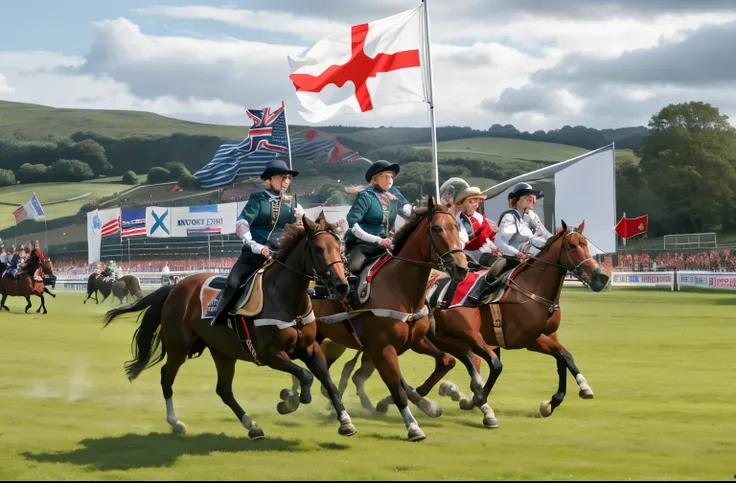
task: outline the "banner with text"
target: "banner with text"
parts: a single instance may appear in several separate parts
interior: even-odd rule
[[[167,238],[172,236],[171,229],[172,224],[171,221],[172,217],[171,212],[172,208],[155,206],[153,207],[146,207],[146,220],[145,224],[147,236],[153,238]]]
[[[675,272],[613,272],[612,277],[612,286],[631,286],[654,287],[667,287],[674,291],[675,283]]]
[[[695,287],[711,289],[715,289],[736,290],[736,273],[699,272],[684,272],[677,272],[677,277],[678,289],[682,287]]]
[[[228,234],[235,233],[235,225],[237,217],[237,203],[202,205],[183,207],[178,207],[172,208],[172,219],[171,223],[172,231],[172,236],[177,237],[199,236],[213,234]]]

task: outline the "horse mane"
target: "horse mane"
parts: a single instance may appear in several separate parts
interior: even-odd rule
[[[306,234],[306,230],[302,224],[287,224],[278,242],[279,250],[278,259],[285,262],[286,260],[294,249],[305,236]],[[327,231],[332,233],[336,233],[336,225],[330,223],[323,219],[315,222],[317,231]]]
[[[393,239],[394,246],[393,253],[398,254],[406,243],[409,237],[415,230],[422,221],[429,214],[427,200],[425,197],[413,211],[414,215],[401,229],[396,232]],[[449,210],[452,204],[448,202],[449,203],[439,203],[435,204],[435,207],[440,209]]]

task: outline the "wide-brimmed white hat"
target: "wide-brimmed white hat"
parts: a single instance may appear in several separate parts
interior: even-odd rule
[[[484,201],[488,196],[481,192],[480,188],[476,187],[468,187],[457,195],[454,200],[455,204],[460,204],[465,200],[469,198],[479,198]]]

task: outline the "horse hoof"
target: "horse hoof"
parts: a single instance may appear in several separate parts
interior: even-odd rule
[[[594,394],[591,389],[590,391],[589,389],[585,390],[581,389],[579,393],[579,397],[583,399],[592,399],[594,398]]]
[[[250,429],[248,433],[248,435],[249,439],[254,441],[262,439],[265,437],[264,431],[260,428],[259,427],[255,427],[251,429]]]
[[[341,424],[341,425],[338,430],[339,435],[348,437],[353,435],[358,431],[352,423],[347,423],[345,424]]]
[[[420,429],[418,425],[414,424],[411,424],[408,433],[408,437],[409,441],[416,442],[426,439],[425,433]]]
[[[488,429],[496,429],[499,427],[499,423],[497,419],[494,417],[484,417],[483,422],[484,427]]]
[[[466,410],[464,411],[472,410],[475,406],[472,399],[468,398],[464,398],[459,400],[459,406],[461,410]]]
[[[186,435],[187,430],[187,426],[182,422],[181,421],[177,421],[172,427],[172,432],[173,434],[178,436],[182,436]]]
[[[543,401],[540,405],[539,410],[540,414],[544,417],[549,417],[552,413],[554,409],[552,406],[550,401]]]
[[[438,392],[440,396],[451,396],[458,391],[457,385],[449,381],[443,381],[440,385]]]
[[[299,396],[299,402],[303,404],[310,404],[312,401],[311,391],[307,387],[304,391],[304,388]]]
[[[380,400],[375,409],[377,411],[376,412],[384,414],[388,412],[388,409],[390,404],[391,403],[384,400]]]
[[[278,413],[282,415],[289,414],[293,412],[284,401],[277,403],[277,409]]]
[[[290,389],[282,389],[279,396],[282,401],[286,401],[286,400],[294,398],[296,396],[294,392]]]

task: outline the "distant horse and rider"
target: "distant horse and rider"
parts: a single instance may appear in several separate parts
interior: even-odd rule
[[[139,278],[134,275],[123,275],[112,260],[105,265],[100,273],[93,273],[89,275],[87,282],[87,298],[82,302],[84,303],[94,296],[95,302],[99,305],[98,292],[102,295],[102,303],[112,294],[114,298],[118,298],[120,305],[130,294],[137,300],[141,300],[143,297]]]
[[[45,304],[44,292],[56,297],[45,286],[45,281],[52,285],[55,280],[51,259],[46,259],[37,242],[35,247],[22,247],[19,253],[15,253],[0,271],[0,294],[2,298],[0,302],[0,308],[8,311],[10,310],[5,303],[8,296],[16,296],[23,297],[27,300],[26,313],[32,308],[30,297],[37,296],[42,300],[37,312],[48,313]]]

